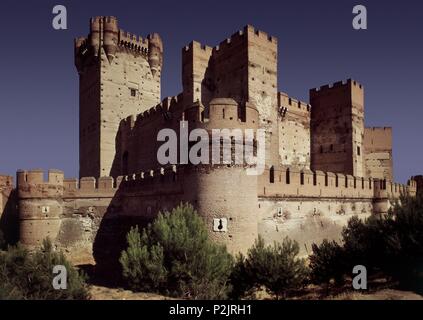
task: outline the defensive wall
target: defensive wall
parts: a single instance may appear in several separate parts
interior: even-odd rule
[[[18,171],[17,178],[20,242],[29,247],[38,246],[44,238],[50,237],[56,246],[65,250],[70,257],[77,261],[93,256],[100,262],[119,253],[125,243],[125,235],[131,226],[137,224],[144,226],[154,218],[160,211],[169,210],[182,202],[190,202],[204,219],[212,239],[227,245],[231,252],[245,252],[260,233],[267,241],[279,240],[287,235],[299,241],[303,253],[309,252],[311,243],[320,241],[324,238],[338,240],[341,229],[353,214],[365,218],[374,212],[385,213],[394,201],[403,194],[416,195],[416,181],[410,180],[407,186],[383,180],[357,178],[338,174],[297,170],[293,166],[267,170],[262,176],[248,176],[244,166],[212,165],[185,165],[155,169],[115,179],[111,177],[71,179],[65,179],[62,172],[55,170],[49,171],[45,180],[42,170]]]

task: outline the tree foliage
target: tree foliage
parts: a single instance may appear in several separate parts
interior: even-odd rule
[[[21,299],[44,300],[73,299],[83,300],[90,298],[85,280],[85,276],[80,274],[66,259],[62,253],[54,251],[50,241],[45,239],[41,248],[34,252],[30,252],[18,244],[17,246],[9,247],[7,251],[0,253],[0,300],[5,299]],[[64,265],[67,271],[67,289],[59,290],[54,289],[52,283],[54,276],[53,267],[57,265]]]
[[[120,262],[123,268],[123,275],[131,289],[138,291],[155,291],[180,297],[187,297],[193,299],[208,299],[225,298],[228,290],[228,277],[230,273],[233,261],[231,255],[227,252],[226,247],[218,245],[209,240],[206,226],[201,218],[191,205],[179,205],[170,212],[160,213],[155,221],[140,233],[138,227],[132,228],[127,236],[128,248],[121,253]]]
[[[314,282],[326,281],[332,277],[337,277],[341,274],[349,277],[355,265],[362,265],[366,267],[369,275],[383,274],[390,279],[398,282],[402,288],[423,292],[423,199],[421,194],[415,198],[402,198],[385,216],[374,215],[363,221],[355,217],[349,221],[342,234],[342,247],[326,241],[319,246],[313,245],[313,254],[310,258],[313,278]]]
[[[232,294],[234,298],[244,297],[261,288],[265,288],[269,293],[274,295],[277,299],[281,297],[284,298],[291,292],[301,288],[306,282],[308,275],[308,269],[304,259],[298,258],[299,251],[299,247],[298,243],[287,238],[284,239],[282,243],[274,243],[273,246],[266,246],[262,237],[258,237],[253,247],[249,250],[246,259],[241,254],[238,258],[231,276],[233,287]]]
[[[310,261],[309,266],[311,270],[310,278],[313,283],[321,284],[325,284],[329,287],[332,280],[337,284],[341,284],[344,283],[344,277],[345,269],[343,256],[344,252],[343,248],[337,243],[334,241],[329,241],[325,239],[321,245],[312,244],[312,248],[313,252],[309,259]]]

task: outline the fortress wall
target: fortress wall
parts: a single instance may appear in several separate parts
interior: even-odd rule
[[[180,121],[183,119],[184,103],[182,95],[165,99],[158,105],[136,116],[131,116],[121,121],[117,141],[117,152],[115,158],[115,165],[114,176],[125,175],[153,168],[157,168],[158,164],[157,159],[157,151],[160,145],[165,142],[157,142],[158,132],[162,129],[172,129],[179,134]]]
[[[413,195],[416,191],[416,182],[410,180],[407,185],[396,183],[388,180],[384,180],[369,178],[356,177],[328,172],[306,170],[306,169],[301,170],[295,167],[286,167],[282,166],[274,169],[266,169],[264,173],[258,177],[258,195],[264,197],[299,197],[299,196],[316,198],[347,198],[370,199],[374,198],[387,199],[399,199],[401,195]]]
[[[365,159],[366,175],[382,179],[393,180],[393,168],[392,145],[392,128],[371,128],[365,128],[364,143]]]
[[[363,198],[370,199],[374,197],[373,180],[359,177],[355,177],[348,175],[330,173],[325,173],[321,171],[314,172],[310,170],[300,170],[294,167],[280,167],[273,170],[273,175],[271,169],[267,169],[265,173],[259,177],[259,196],[270,197],[297,197],[301,196],[317,198],[326,197],[351,198]]]
[[[311,106],[305,103],[289,97],[287,94],[280,92],[278,95],[278,101],[279,115],[278,119],[279,137],[279,155],[281,160],[281,164],[285,166],[297,166],[301,168],[310,169],[310,136]]]
[[[300,255],[305,256],[312,253],[311,246],[314,243],[320,243],[325,239],[340,241],[343,227],[347,225],[348,220],[354,216],[357,216],[362,219],[369,217],[372,213],[373,207],[372,199],[346,198],[342,199],[336,198],[319,198],[321,199],[302,197],[295,198],[259,197],[259,213],[260,217],[259,226],[259,234],[264,238],[267,243],[279,242],[283,240],[286,236],[299,242],[300,246]]]
[[[417,185],[416,181],[409,181],[408,187],[383,180],[360,180],[364,185],[364,190],[356,179],[355,189],[353,177],[330,173],[302,171],[290,169],[290,183],[286,185],[286,169],[282,168],[274,172],[275,183],[264,181],[270,177],[270,169],[261,176],[247,175],[244,165],[188,165],[177,167],[173,166],[143,172],[115,179],[111,177],[71,179],[63,179],[63,172],[50,170],[46,180],[42,170],[19,171],[17,175],[19,200],[20,240],[27,247],[39,246],[44,238],[49,237],[57,247],[62,248],[74,263],[86,263],[95,257],[96,261],[105,262],[119,254],[125,244],[125,236],[131,226],[137,225],[145,226],[155,218],[159,211],[170,210],[182,202],[190,202],[204,219],[212,239],[226,245],[231,253],[246,252],[260,233],[268,241],[288,235],[309,246],[311,241],[318,241],[325,237],[336,239],[342,227],[352,215],[369,216],[373,211],[385,213],[399,195],[404,193],[415,194]],[[338,184],[348,182],[348,187],[335,185],[338,177]],[[305,185],[300,184],[302,177]],[[224,228],[218,229],[221,223]],[[258,193],[262,188],[263,194]]]

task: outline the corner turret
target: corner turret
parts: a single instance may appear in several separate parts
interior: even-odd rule
[[[35,170],[25,171],[21,170],[17,172],[17,185],[19,204],[19,217],[20,241],[23,245],[31,248],[42,244],[43,239],[48,237],[53,241],[57,238],[59,231],[61,222],[60,218],[63,212],[62,204],[64,175],[62,171],[54,170],[49,170],[47,182],[44,179],[44,174],[43,170]]]
[[[158,73],[160,77],[163,61],[163,44],[160,35],[157,33],[153,33],[148,36],[148,60],[153,76],[154,76]]]

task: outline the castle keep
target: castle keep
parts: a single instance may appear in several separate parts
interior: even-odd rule
[[[50,170],[46,176],[41,170],[18,171],[16,188],[11,177],[0,176],[0,215],[8,218],[10,229],[19,228],[19,240],[26,246],[37,246],[47,236],[74,258],[93,254],[98,262],[117,254],[124,243],[125,233],[131,225],[148,223],[161,211],[172,208],[182,202],[190,202],[204,219],[213,240],[226,244],[231,252],[245,252],[260,234],[267,241],[278,241],[288,236],[300,242],[303,255],[310,253],[311,244],[325,238],[338,240],[343,227],[354,214],[364,218],[372,214],[384,214],[400,195],[416,195],[417,183],[411,178],[406,186],[393,182],[392,133],[391,128],[365,128],[364,87],[353,79],[310,90],[310,103],[301,102],[278,90],[278,43],[276,38],[248,26],[213,48],[194,41],[182,49],[182,78],[183,92],[174,97],[160,99],[160,86],[164,52],[161,37],[156,33],[143,38],[121,31],[115,17],[96,17],[91,19],[89,37],[75,39],[75,64],[79,75],[80,93],[80,179],[65,179],[62,171]],[[169,128],[178,132],[182,120],[187,122],[189,131],[200,128],[210,133],[214,129],[265,129],[265,171],[261,176],[247,175],[248,164],[187,164],[159,166],[156,153],[161,144],[156,138],[160,129]],[[249,147],[256,149],[256,140]]]

